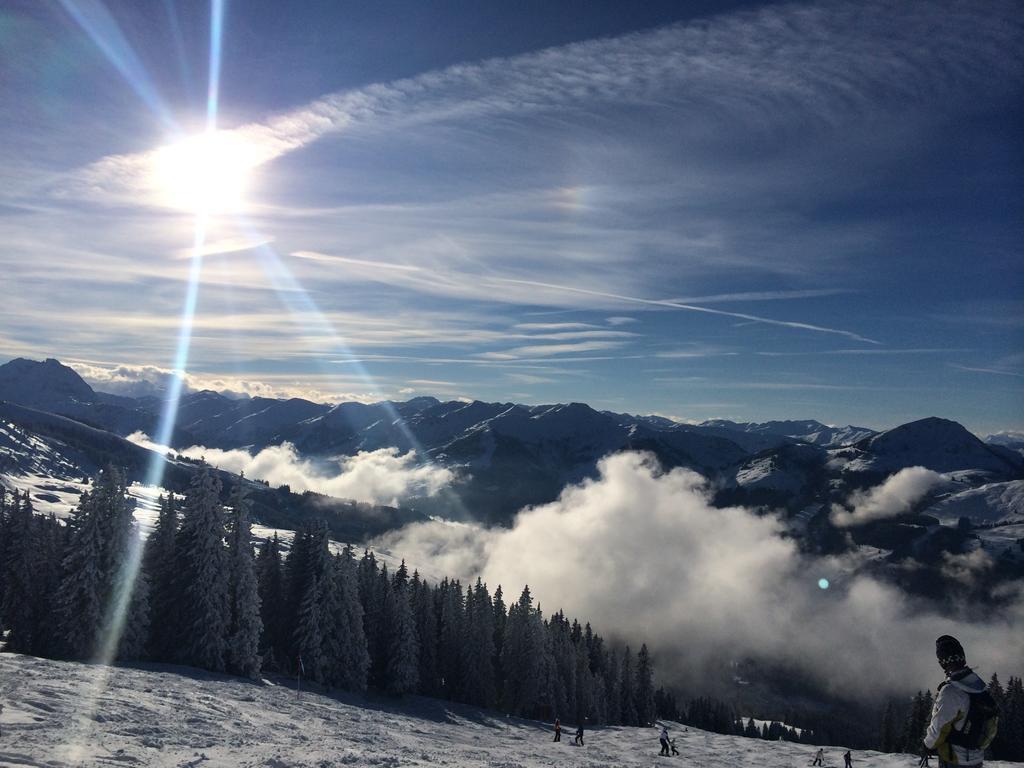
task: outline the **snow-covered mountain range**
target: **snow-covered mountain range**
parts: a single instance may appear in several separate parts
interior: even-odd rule
[[[688,425],[664,418],[599,411],[581,403],[546,405],[449,401],[420,397],[401,402],[324,404],[297,399],[239,398],[202,390],[182,397],[171,447],[258,451],[287,442],[303,460],[318,461],[386,449],[416,453],[417,460],[450,470],[453,480],[444,493],[411,498],[385,515],[364,513],[362,524],[334,530],[339,537],[351,538],[432,514],[506,525],[522,507],[553,501],[566,486],[594,476],[599,458],[625,450],[651,452],[665,469],[685,467],[703,474],[716,490],[716,502],[784,511],[797,534],[813,538],[818,546],[837,546],[827,519],[832,506],[906,468],[922,467],[949,477],[906,511],[926,518],[887,521],[887,525],[917,525],[922,536],[928,524],[956,526],[962,516],[984,529],[993,548],[1016,555],[1024,519],[1020,504],[1024,457],[999,438],[986,443],[952,420],[928,418],[881,432],[858,426],[831,427],[813,420],[742,423],[720,420]],[[152,459],[151,451],[124,438],[155,431],[163,403],[155,397],[128,398],[95,391],[74,370],[53,359],[40,362],[19,359],[0,366],[0,473],[11,487],[31,488],[38,502],[74,497],[75,484],[110,460],[128,468],[132,480],[139,480]],[[257,512],[269,526],[284,527],[295,519],[295,494],[281,496],[258,484]],[[198,464],[172,454],[166,458],[168,487],[182,488]],[[306,496],[300,505],[311,514],[323,514],[325,499]]]

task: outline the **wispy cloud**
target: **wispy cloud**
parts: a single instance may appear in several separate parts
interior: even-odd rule
[[[374,126],[374,130],[404,128],[434,122],[539,112],[595,102],[677,103],[697,112],[724,112],[753,125],[771,124],[782,114],[799,111],[811,119],[834,124],[880,100],[916,102],[924,98],[941,99],[962,81],[985,83],[1012,82],[1021,69],[1019,59],[1009,54],[1021,31],[1011,22],[1016,7],[1011,3],[980,6],[915,4],[837,3],[816,7],[785,6],[719,17],[708,23],[684,25],[575,44],[510,58],[456,66],[406,79],[328,95],[307,105],[232,131],[253,148],[253,165],[261,165],[331,134]],[[98,192],[116,198],[151,193],[155,152],[110,156],[84,168],[64,183],[61,193],[95,198]],[[933,76],[936,62],[942,62],[943,79]]]
[[[948,366],[955,369],[967,372],[989,374],[1019,378],[1024,378],[1024,372],[1008,370],[1000,368],[984,367],[968,366],[957,364],[949,363]]]
[[[481,358],[497,360],[545,357],[575,353],[617,349],[623,347],[625,342],[615,341],[585,341],[576,343],[560,344],[544,344],[526,345],[505,350],[480,353]]]
[[[844,336],[857,341],[878,345],[880,342],[850,331],[796,321],[781,320],[748,314],[721,310],[663,299],[649,299],[613,293],[559,285],[545,282],[495,278],[496,282],[527,285],[547,290],[581,294],[624,302],[704,313],[746,320],[757,323]]]

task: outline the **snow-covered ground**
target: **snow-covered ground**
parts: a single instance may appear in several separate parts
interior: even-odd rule
[[[657,730],[619,727],[587,729],[585,747],[573,747],[571,723],[559,745],[551,742],[550,724],[508,718],[499,714],[414,696],[401,701],[345,694],[331,695],[268,683],[261,684],[179,668],[154,666],[107,668],[0,653],[0,766],[202,766],[273,767],[324,766],[431,766],[517,768],[604,766],[618,768],[677,764],[702,768],[732,767],[785,768],[810,765],[816,747],[713,734],[676,725],[670,728],[681,753],[680,757],[658,758]],[[856,768],[913,768],[917,757],[854,751],[853,758]],[[826,765],[842,765],[842,747],[828,747]],[[986,763],[990,768],[1011,763]]]
[[[1024,480],[990,483],[951,494],[940,499],[926,509],[923,513],[935,517],[946,525],[955,525],[961,517],[967,517],[975,523],[989,523],[1003,521],[1016,523],[1024,522]]]

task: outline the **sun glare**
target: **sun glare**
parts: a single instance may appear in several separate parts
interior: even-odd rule
[[[218,214],[236,212],[242,208],[251,172],[259,164],[257,147],[227,131],[213,131],[192,136],[158,150],[154,169],[155,181],[164,203],[171,207],[200,214]]]

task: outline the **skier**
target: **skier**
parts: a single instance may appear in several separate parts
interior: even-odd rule
[[[944,671],[946,678],[939,686],[923,745],[927,752],[938,755],[940,768],[951,766],[982,766],[984,752],[995,736],[998,723],[998,709],[984,682],[967,665],[964,650],[958,639],[944,634],[936,640],[936,654],[938,662]]]
[[[554,724],[554,742],[560,742],[561,738],[561,728],[560,721],[557,717]]]
[[[671,749],[671,754],[674,755],[679,755],[679,753],[676,747],[675,740],[676,739],[670,739],[669,741]]]
[[[584,730],[582,724],[578,726],[575,734],[574,743],[579,746],[584,746]]]
[[[670,749],[668,730],[666,725],[662,725],[660,736],[661,750],[659,754],[661,756],[670,756],[669,748]]]
[[[851,753],[848,749],[844,755],[844,768],[852,768],[852,762]]]
[[[811,765],[814,766],[823,766],[823,749],[819,748]]]

